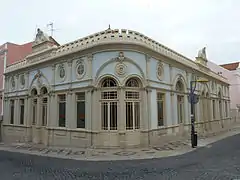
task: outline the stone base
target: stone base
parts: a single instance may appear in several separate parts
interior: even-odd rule
[[[26,143],[31,142],[37,144],[43,144],[47,146],[56,146],[75,147],[86,148],[90,147],[99,148],[125,148],[142,147],[155,146],[173,140],[190,136],[191,130],[191,124],[181,124],[172,126],[149,130],[141,130],[119,131],[101,131],[95,132],[84,130],[75,129],[42,127],[32,126],[33,127],[10,125],[3,125],[3,142],[17,142]],[[237,121],[232,121],[228,118],[220,121],[218,120],[215,121],[201,122],[196,123],[196,130],[199,136],[203,135],[210,132],[217,132],[224,128],[227,128],[234,125]]]

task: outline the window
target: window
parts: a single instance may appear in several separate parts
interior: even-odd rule
[[[14,124],[14,100],[10,100],[10,124]]]
[[[83,92],[79,93],[76,94],[77,110],[77,128],[85,128],[85,93]]]
[[[178,123],[183,123],[184,121],[184,96],[178,95],[177,98],[177,104],[178,118]]]
[[[32,105],[32,125],[35,125],[36,123],[37,108],[37,98],[35,98],[34,100],[33,98]]]
[[[138,80],[134,78],[130,78],[126,83],[127,91],[125,92],[126,106],[126,128],[127,130],[140,129],[140,92],[136,91],[137,88],[137,91],[139,87],[139,83]]]
[[[164,94],[162,93],[157,93],[157,108],[158,126],[163,126],[164,124]]]
[[[20,124],[24,124],[24,99],[20,99]]]
[[[116,81],[112,78],[108,78],[104,80],[102,84],[102,87],[104,87],[104,91],[101,94],[101,110],[102,128],[104,130],[117,130],[117,118],[118,94],[116,89],[115,91],[114,87],[117,87],[117,85]]]
[[[47,107],[48,99],[49,98],[46,97],[42,98],[42,126],[46,126],[47,124]]]
[[[226,117],[228,117],[228,103],[229,102],[225,101],[225,109]]]
[[[215,100],[212,100],[212,109],[213,115],[213,119],[216,119],[216,115],[215,106]]]
[[[59,95],[58,97],[59,103],[58,101],[59,105],[59,110],[58,108],[59,112],[59,127],[65,127],[66,125],[66,96],[64,93],[63,95]]]

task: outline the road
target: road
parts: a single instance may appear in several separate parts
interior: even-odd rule
[[[58,159],[54,158],[37,156],[3,151],[0,151],[0,179],[3,180],[49,180],[57,179],[58,180],[71,180],[75,179],[84,180],[133,180],[137,179],[140,180],[144,179],[149,180],[192,180],[196,179],[201,180],[235,180],[240,179],[240,135],[236,135],[215,143],[210,147],[205,147],[184,155],[159,159],[145,160],[120,161],[102,162],[81,161]]]

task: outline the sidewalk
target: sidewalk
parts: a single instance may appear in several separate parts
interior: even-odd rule
[[[157,147],[142,148],[130,149],[94,149],[74,148],[52,147],[46,147],[38,145],[26,144],[22,143],[8,144],[0,144],[0,150],[2,150],[14,152],[18,152],[22,153],[35,155],[52,157],[70,159],[80,160],[97,161],[106,161],[121,160],[144,159],[158,158],[179,155],[196,150],[191,148],[191,143],[189,139],[183,140],[178,140],[170,142],[160,145]],[[210,144],[230,136],[232,136],[240,133],[240,125],[234,127],[230,130],[226,130],[219,133],[211,134],[208,136],[200,137],[198,141],[198,147],[211,146]]]

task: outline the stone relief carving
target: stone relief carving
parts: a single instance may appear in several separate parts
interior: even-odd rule
[[[34,77],[34,80],[37,79],[37,83],[39,87],[40,86],[42,85],[42,81],[41,76],[42,78],[42,73],[39,69],[37,73]]]
[[[125,58],[124,54],[123,52],[119,52],[119,54],[117,58],[118,63],[116,64],[115,69],[115,74],[121,77],[121,76],[125,76],[126,72],[127,65],[123,63],[123,61]]]

